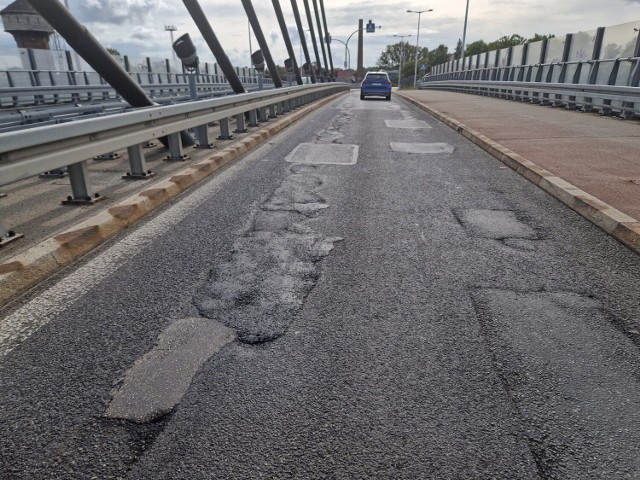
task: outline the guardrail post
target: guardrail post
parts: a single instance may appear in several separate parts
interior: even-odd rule
[[[276,118],[278,114],[276,110],[276,104],[272,104],[270,105],[269,106],[269,118]]]
[[[93,204],[98,201],[104,199],[97,193],[93,194],[91,185],[89,179],[89,175],[87,161],[83,161],[67,166],[72,191],[72,195],[67,197],[67,199],[61,203],[64,205],[79,205]]]
[[[233,137],[230,133],[229,128],[229,122],[227,118],[223,118],[225,119],[220,119],[219,123],[220,129],[220,136],[217,138],[220,140],[228,140],[233,139]]]
[[[259,107],[258,111],[259,117],[259,122],[268,122],[268,118],[267,111],[266,107]]]
[[[176,132],[167,136],[169,145],[169,155],[164,159],[171,161],[181,161],[185,160],[189,158],[184,152],[184,151],[181,139],[180,132]]]
[[[277,115],[283,115],[285,112],[284,101],[282,101],[277,103]]]
[[[144,148],[143,144],[136,144],[127,148],[130,166],[130,172],[129,172],[121,178],[128,180],[145,180],[156,175],[146,168],[146,164],[143,149]]]
[[[212,149],[216,146],[209,140],[208,125],[204,125],[200,125],[195,128],[198,142],[196,145],[196,147],[201,149],[206,148]]]
[[[258,113],[256,109],[251,109],[249,112],[249,127],[257,127],[258,125]]]
[[[235,133],[243,133],[247,132],[247,129],[245,128],[244,113],[241,113],[236,115],[236,126]]]

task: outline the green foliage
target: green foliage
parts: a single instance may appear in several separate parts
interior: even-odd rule
[[[112,55],[115,56],[119,56],[121,55],[119,51],[113,48],[109,48],[111,47],[107,48],[106,47],[107,52]]]
[[[378,59],[376,68],[390,70],[397,69],[402,61],[402,77],[412,76],[415,70],[416,47],[405,41],[387,46]],[[465,57],[518,45],[528,42],[532,43],[547,38],[555,38],[553,34],[542,35],[537,33],[532,37],[528,39],[518,34],[513,34],[509,36],[504,36],[490,43],[479,39],[465,46]],[[425,63],[429,67],[447,62],[452,58],[457,59],[461,57],[462,49],[462,42],[459,38],[455,51],[451,55],[447,46],[442,44],[430,51],[425,47],[420,48],[418,58],[418,67]]]
[[[465,49],[465,56],[467,57],[486,52],[523,44],[528,42],[531,43],[542,40],[546,38],[553,38],[556,36],[552,34],[542,35],[536,33],[534,36],[528,39],[518,34],[513,34],[510,36],[504,36],[490,43],[487,43],[481,39],[467,45]]]
[[[541,41],[544,39],[555,38],[555,35],[553,34],[541,35],[537,33],[535,33],[534,36],[529,39],[528,40],[529,43],[538,42],[536,41]]]
[[[504,36],[492,42],[487,45],[489,51],[501,49],[522,44],[526,42],[526,39],[520,35],[516,34],[512,34],[511,36]]]
[[[426,62],[429,67],[440,64],[445,63],[449,60],[449,54],[448,47],[442,44],[435,49],[430,51],[427,58],[427,62]]]
[[[463,47],[462,41],[460,38],[457,43],[454,55],[454,59],[458,59],[461,58],[462,51]]]
[[[471,56],[489,51],[488,46],[483,40],[478,40],[466,46],[465,51],[465,56]]]
[[[381,53],[376,65],[382,69],[397,69],[401,62],[403,65],[413,58],[415,58],[416,47],[406,42],[398,42],[398,43],[387,46],[384,52]]]

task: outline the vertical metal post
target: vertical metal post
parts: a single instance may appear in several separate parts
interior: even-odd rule
[[[256,109],[251,109],[249,112],[249,127],[257,127],[258,125],[258,113]]]
[[[236,120],[236,126],[235,133],[244,133],[248,131],[245,127],[244,115],[245,114],[241,113],[235,116]]]
[[[464,22],[463,32],[462,43],[461,58],[464,62],[465,57],[466,41],[466,36],[468,19],[469,5],[469,0],[466,1],[466,6]]]
[[[233,137],[230,133],[229,126],[229,122],[227,118],[222,118],[224,119],[220,119],[219,123],[220,131],[220,136],[217,138],[220,140],[228,140],[233,139]]]
[[[146,168],[145,156],[143,150],[144,146],[142,143],[128,147],[128,153],[130,168],[130,172],[121,178],[128,180],[134,180],[147,179],[156,175]]]
[[[61,203],[65,205],[74,204],[91,204],[101,199],[101,198],[97,192],[94,196],[90,182],[87,161],[83,161],[68,166],[68,172],[72,191],[72,195],[66,198],[68,199]]]
[[[194,73],[189,73],[187,76],[188,78],[190,97],[191,100],[198,100],[197,86],[196,81],[196,74]]]
[[[259,107],[258,111],[259,117],[259,122],[267,122],[268,120],[267,110],[266,107]]]
[[[200,125],[195,128],[198,141],[196,146],[199,148],[214,148],[214,145],[209,139],[208,125]]]
[[[270,105],[269,106],[269,118],[277,118],[276,104],[272,104]]]
[[[189,158],[184,152],[180,133],[174,133],[167,136],[169,150],[169,154],[166,158],[166,160],[175,161],[181,161],[185,160]]]

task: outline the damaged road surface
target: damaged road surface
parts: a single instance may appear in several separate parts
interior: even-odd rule
[[[328,104],[71,268],[39,287],[0,317],[0,479],[202,479],[293,478],[575,480],[640,478],[640,258],[451,130],[400,99],[360,101],[355,91]]]

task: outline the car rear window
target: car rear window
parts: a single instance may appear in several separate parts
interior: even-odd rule
[[[383,73],[375,73],[371,74],[371,73],[366,76],[366,77],[368,80],[377,81],[382,81],[387,80],[387,75]]]

